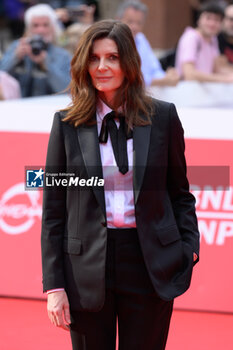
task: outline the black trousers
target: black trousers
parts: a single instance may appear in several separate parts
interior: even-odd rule
[[[136,229],[108,229],[107,255],[106,264],[106,296],[103,308],[98,312],[71,312],[72,323],[71,326],[71,337],[73,350],[115,350],[116,346],[116,326],[118,322],[119,344],[119,350],[163,350],[165,349],[173,305],[173,301],[167,302],[160,299],[155,292],[147,272],[140,246]]]

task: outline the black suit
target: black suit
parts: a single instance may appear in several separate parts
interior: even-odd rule
[[[152,125],[137,127],[133,128],[134,170],[133,176],[134,186],[135,212],[138,236],[145,263],[155,291],[162,300],[169,301],[185,292],[190,285],[193,263],[193,252],[199,254],[199,236],[195,211],[195,199],[189,192],[184,154],[183,130],[176,112],[174,105],[159,101],[155,101],[155,114],[152,119]],[[83,310],[98,311],[103,307],[105,296],[105,270],[107,238],[107,232],[104,191],[96,188],[91,188],[84,190],[77,189],[67,190],[48,190],[44,192],[42,231],[43,282],[44,290],[65,287],[72,310],[78,311]],[[47,159],[47,165],[52,166],[59,171],[75,168],[80,168],[80,177],[86,173],[88,177],[97,176],[102,179],[102,172],[97,130],[97,126],[84,126],[76,128],[62,121],[64,113],[59,113],[55,116],[49,143]]]

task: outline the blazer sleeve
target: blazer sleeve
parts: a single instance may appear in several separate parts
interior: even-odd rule
[[[175,107],[172,103],[169,110],[169,118],[170,122],[169,133],[168,164],[168,190],[177,224],[183,240],[192,247],[192,249],[199,257],[199,234],[196,214],[195,211],[195,198],[189,191],[189,183],[186,174],[186,166],[185,153],[184,132]],[[199,260],[197,259],[195,263]]]
[[[65,286],[63,263],[63,237],[65,228],[66,216],[66,192],[65,188],[47,187],[45,186],[43,196],[42,230],[41,238],[42,256],[43,287],[43,291],[45,291],[57,288],[64,288]],[[55,113],[48,146],[45,173],[54,173],[65,172],[66,166],[66,157],[63,134],[61,117],[60,113]]]

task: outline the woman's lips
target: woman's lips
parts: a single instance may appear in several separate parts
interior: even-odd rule
[[[110,80],[112,77],[96,77],[96,80],[103,82]]]

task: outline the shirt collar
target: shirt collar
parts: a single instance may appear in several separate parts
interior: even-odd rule
[[[211,45],[216,45],[217,36],[216,38],[216,36],[212,36],[209,41],[207,40],[206,39],[198,29],[198,28],[187,27],[186,30],[187,31],[196,31],[198,34],[200,38],[205,44],[209,45],[213,46]]]
[[[105,115],[113,111],[112,110],[112,109],[108,106],[100,99],[99,98],[97,105],[96,115],[97,117],[97,123],[102,123],[102,121]]]
[[[108,105],[107,105],[99,98],[97,103],[96,114],[97,126],[98,130],[98,134],[99,136],[102,124],[103,119],[105,116],[107,114],[113,111]],[[118,119],[115,120],[117,127],[119,127],[119,123]],[[122,110],[121,106],[118,110],[120,113]]]

